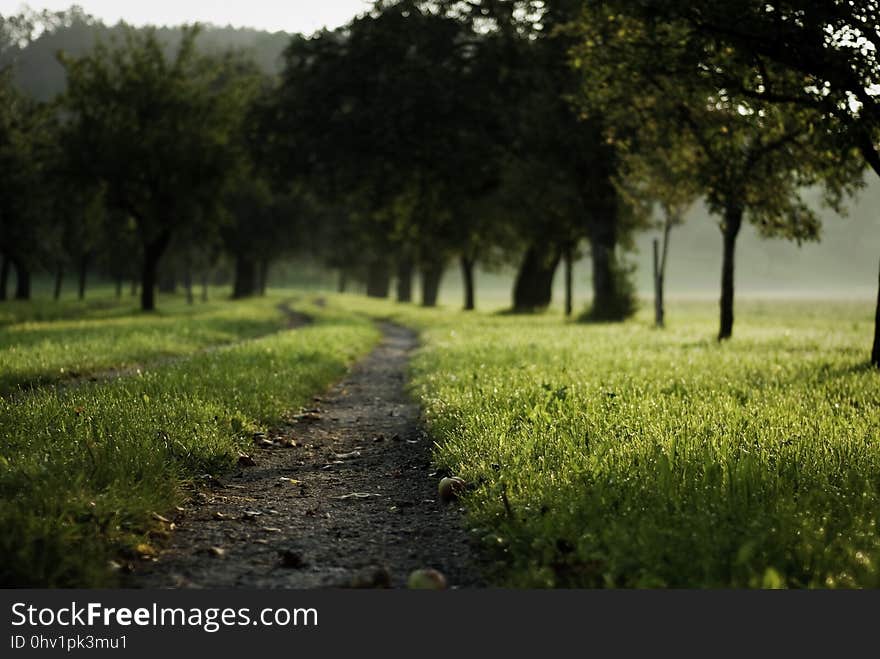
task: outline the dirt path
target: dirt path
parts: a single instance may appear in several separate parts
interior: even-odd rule
[[[371,355],[357,365],[349,377],[316,400],[316,410],[304,412],[295,423],[277,433],[278,445],[294,440],[295,448],[256,448],[251,455],[256,465],[242,468],[220,482],[210,478],[211,486],[182,511],[166,550],[154,561],[137,566],[130,585],[148,587],[228,587],[279,588],[404,586],[410,570],[431,566],[445,573],[452,587],[482,586],[458,505],[444,505],[437,499],[437,478],[430,463],[431,441],[420,428],[418,408],[404,391],[408,354],[416,345],[415,333],[395,325],[383,324],[384,341]]]

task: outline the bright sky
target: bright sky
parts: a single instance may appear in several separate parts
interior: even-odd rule
[[[309,34],[326,26],[332,28],[340,26],[356,15],[368,9],[372,3],[368,0],[78,0],[33,0],[28,3],[34,9],[64,10],[76,3],[90,14],[112,25],[121,19],[132,24],[178,25],[183,23],[208,22],[222,26],[252,27],[273,31],[281,30]],[[0,15],[17,14],[23,4],[21,0],[0,0]]]

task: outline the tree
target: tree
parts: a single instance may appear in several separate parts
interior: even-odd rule
[[[662,127],[648,116],[642,116],[640,120],[637,142],[623,145],[622,163],[617,187],[629,203],[629,207],[647,219],[653,217],[658,210],[661,216],[657,226],[661,232],[661,238],[653,240],[653,266],[655,325],[661,328],[665,326],[665,279],[672,228],[683,223],[685,212],[700,196],[699,178],[697,168],[700,158],[691,141],[678,141],[675,133],[652,130]]]
[[[4,269],[13,268],[16,275],[15,299],[29,299],[31,294],[31,271],[45,261],[50,254],[57,250],[58,234],[51,222],[48,172],[55,154],[55,129],[54,114],[49,107],[29,99],[16,89],[8,71],[0,71],[0,171],[4,172],[0,180],[0,253],[4,258]]]
[[[571,102],[581,86],[579,78],[569,65],[569,51],[576,41],[564,27],[577,17],[582,3],[576,0],[550,0],[542,3],[525,0],[467,3],[473,21],[496,34],[495,56],[507,74],[500,82],[509,92],[503,118],[507,181],[528,178],[528,185],[508,187],[514,198],[521,200],[534,190],[534,213],[518,222],[522,239],[517,245],[524,253],[513,290],[513,310],[529,311],[546,307],[551,301],[553,276],[564,254],[573,254],[581,240],[589,241],[593,270],[593,304],[587,319],[618,320],[628,316],[634,309],[626,270],[618,260],[618,248],[626,244],[638,217],[628,212],[613,183],[619,166],[616,146],[605,139],[603,118],[597,113],[587,116]],[[454,12],[461,3],[451,3]],[[515,205],[524,210],[521,201]]]
[[[279,151],[274,160],[287,180],[304,179],[325,203],[348,207],[349,212],[336,215],[349,226],[337,233],[359,242],[359,268],[366,273],[368,294],[383,297],[389,293],[392,271],[399,270],[399,300],[410,300],[413,270],[421,272],[422,302],[431,307],[436,301],[441,277],[449,260],[459,255],[470,276],[482,244],[473,231],[483,224],[468,212],[474,201],[493,187],[496,135],[492,135],[498,70],[486,65],[481,39],[470,22],[411,0],[377,3],[373,12],[338,30],[308,40],[294,39],[286,54],[286,64],[274,114]]]
[[[166,57],[155,30],[134,31],[126,28],[123,42],[99,43],[91,53],[79,58],[61,57],[70,82],[63,104],[70,117],[65,143],[69,153],[79,156],[76,169],[88,182],[98,182],[104,187],[108,204],[135,220],[142,247],[141,308],[147,312],[155,308],[155,287],[159,263],[177,227],[211,216],[235,156],[228,147],[228,135],[236,100],[217,80],[219,72],[215,60],[198,54],[194,46],[199,31],[197,26],[184,29],[181,44],[173,58]]]
[[[655,22],[610,11],[605,3],[594,3],[585,13],[580,25],[583,39],[575,54],[575,62],[585,74],[584,91],[587,107],[599,107],[615,116],[627,130],[634,130],[631,117],[650,117],[650,131],[674,134],[678,145],[687,145],[688,152],[699,153],[699,161],[693,171],[711,212],[719,216],[723,240],[719,340],[731,338],[733,322],[735,244],[744,220],[752,221],[764,235],[801,240],[818,239],[819,219],[801,198],[801,191],[811,185],[823,185],[827,204],[840,211],[843,198],[861,184],[860,169],[849,150],[835,149],[834,136],[815,130],[823,118],[810,108],[791,109],[734,94],[713,84],[713,72],[721,67],[736,68],[741,65],[727,52],[704,46],[674,24]],[[629,118],[621,113],[622,107],[630,112]]]
[[[699,70],[716,88],[736,97],[774,106],[785,112],[811,111],[818,117],[813,135],[837,151],[858,150],[865,162],[880,176],[880,40],[880,5],[876,2],[854,2],[835,0],[820,3],[798,0],[770,4],[756,0],[713,0],[696,4],[677,0],[661,3],[639,0],[633,2],[613,3],[614,9],[656,24],[661,23],[671,26],[697,50],[721,54],[710,68],[692,60],[689,75]],[[871,361],[880,367],[880,323],[876,322]],[[880,295],[878,291],[877,317],[880,321]]]

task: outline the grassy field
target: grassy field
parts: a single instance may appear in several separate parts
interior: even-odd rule
[[[104,296],[82,303],[69,301],[56,304],[49,300],[38,300],[31,303],[11,302],[0,305],[0,395],[27,388],[89,375],[110,369],[127,369],[159,360],[188,354],[200,349],[247,339],[277,331],[285,325],[285,314],[278,308],[281,298],[265,298],[233,303],[225,301],[188,306],[180,297],[163,299],[159,313],[141,314],[129,303]]]
[[[495,582],[516,587],[880,587],[880,374],[867,367],[867,349],[872,331],[870,303],[740,302],[734,340],[721,346],[715,342],[716,306],[708,303],[670,303],[668,330],[653,330],[647,311],[629,323],[586,326],[566,323],[557,315],[515,317],[426,311],[348,299],[334,302],[422,327],[425,344],[413,366],[414,386],[438,445],[437,460],[478,487],[468,496],[473,528],[496,561]]]
[[[867,303],[741,301],[733,341],[720,345],[714,341],[717,320],[715,303],[671,302],[667,330],[652,329],[648,310],[624,324],[581,325],[564,321],[559,314],[511,316],[422,309],[350,296],[329,296],[329,308],[298,304],[317,318],[311,326],[236,343],[277,329],[283,321],[276,305],[292,293],[253,302],[198,305],[191,310],[173,300],[160,314],[143,317],[126,307],[99,301],[84,306],[3,308],[0,353],[6,385],[58,380],[58,369],[89,371],[160,360],[140,374],[66,388],[44,388],[0,398],[0,585],[113,585],[108,561],[138,546],[144,552],[161,526],[151,517],[178,504],[187,480],[228,468],[255,429],[271,426],[341,374],[379,338],[368,317],[391,317],[421,329],[423,344],[412,365],[413,389],[437,442],[436,461],[476,486],[467,495],[470,525],[492,560],[491,581],[517,587],[880,587],[880,374],[868,368],[866,350],[872,330],[872,307]],[[200,348],[234,342],[209,353]]]
[[[0,582],[6,586],[93,586],[114,584],[114,576],[108,568],[109,560],[139,545],[142,554],[159,526],[152,514],[166,512],[181,500],[183,483],[205,473],[220,473],[233,464],[240,447],[247,445],[253,431],[275,423],[343,374],[349,364],[376,343],[378,333],[367,320],[307,305],[316,322],[308,326],[205,353],[200,353],[128,377],[62,389],[45,388],[0,399]],[[65,363],[62,350],[56,363],[72,364],[84,353],[79,344],[109,339],[119,359],[144,359],[138,331],[159,332],[177,352],[191,351],[211,340],[234,340],[278,326],[271,301],[237,306],[227,302],[197,318],[171,314],[157,318],[121,318],[122,329],[116,326],[119,319],[91,320],[97,325],[71,341],[71,360]],[[67,321],[59,321],[56,336],[67,336]],[[187,342],[186,331],[203,338]],[[43,328],[52,337],[55,322]],[[8,343],[2,354],[8,359]]]

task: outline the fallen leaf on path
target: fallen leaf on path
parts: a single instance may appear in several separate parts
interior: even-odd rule
[[[238,464],[245,466],[256,466],[256,463],[252,457],[246,454],[241,453],[238,458]]]
[[[348,494],[339,496],[332,498],[339,500],[360,499],[364,499],[374,497],[381,497],[382,495],[378,493],[362,493],[356,492]]]
[[[155,512],[151,513],[151,515],[154,520],[164,523],[169,524],[173,523],[171,521],[171,520]]]
[[[361,452],[357,450],[349,452],[340,454],[333,453],[334,460],[341,461],[348,459],[358,458],[361,457]]]
[[[265,532],[275,533],[279,533],[282,532],[282,529],[275,527],[263,527],[261,530]]]

